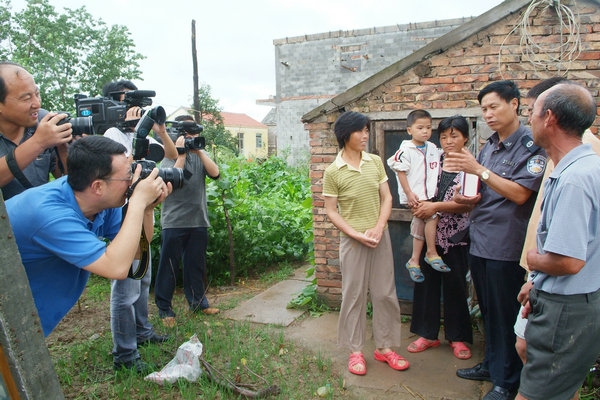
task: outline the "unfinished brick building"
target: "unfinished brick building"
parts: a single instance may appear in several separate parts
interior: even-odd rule
[[[478,143],[480,137],[489,136],[489,130],[482,120],[477,97],[478,91],[492,81],[504,79],[515,80],[525,96],[528,89],[543,79],[558,75],[564,76],[585,86],[599,99],[600,71],[600,2],[596,0],[549,2],[522,0],[508,0],[475,19],[446,34],[417,51],[358,84],[304,115],[302,119],[309,133],[311,158],[310,169],[313,197],[314,240],[317,282],[320,295],[329,305],[339,306],[341,299],[341,278],[338,256],[339,231],[327,220],[322,195],[323,170],[334,160],[339,149],[333,131],[333,123],[343,111],[352,110],[367,114],[372,120],[369,152],[377,153],[385,159],[397,149],[401,140],[406,139],[406,117],[412,109],[425,108],[432,114],[435,128],[441,119],[458,113],[468,118],[472,128],[473,143]],[[410,212],[399,207],[396,184],[392,174],[388,169],[390,188],[394,197],[393,211],[389,223],[394,249],[397,293],[405,312],[409,312],[412,298],[412,283],[402,263],[410,251],[411,241],[408,235]],[[597,135],[600,122],[598,117],[591,130]],[[576,25],[569,29],[568,20],[571,16]]]

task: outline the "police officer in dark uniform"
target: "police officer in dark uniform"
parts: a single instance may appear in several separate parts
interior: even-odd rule
[[[541,182],[546,164],[546,152],[534,144],[529,128],[520,123],[518,116],[520,93],[514,82],[506,80],[491,83],[479,92],[478,97],[486,124],[495,132],[487,139],[476,160],[466,149],[461,153],[449,153],[445,160],[446,166],[478,175],[482,183],[480,192],[475,198],[467,198],[457,195],[457,201],[474,205],[470,218],[470,269],[485,327],[485,354],[483,362],[473,367],[457,370],[457,376],[467,379],[492,381],[494,388],[484,396],[484,400],[499,400],[512,399],[518,389],[522,363],[515,350],[515,337],[513,326],[519,307],[516,297],[524,281],[525,271],[519,264],[527,226]]]

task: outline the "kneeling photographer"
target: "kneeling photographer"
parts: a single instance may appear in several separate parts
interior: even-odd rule
[[[90,272],[111,279],[125,279],[139,247],[142,222],[152,218],[154,207],[172,191],[172,186],[158,177],[158,169],[153,170],[148,177],[140,180],[141,166],[132,174],[130,161],[125,155],[125,147],[103,136],[95,135],[76,140],[70,147],[67,158],[68,175],[47,184],[29,189],[6,201],[6,207],[45,336],[49,335],[56,326],[75,304],[86,286]],[[133,181],[135,185],[128,202],[130,208],[123,219],[122,209]],[[108,246],[103,239],[111,240]]]
[[[151,367],[142,361],[138,349],[140,345],[152,343],[160,343],[168,340],[168,336],[158,335],[148,319],[148,302],[151,279],[151,260],[150,247],[147,245],[146,265],[142,266],[140,260],[141,254],[136,255],[132,265],[132,270],[145,269],[146,273],[139,279],[130,276],[125,279],[111,281],[110,313],[111,317],[111,329],[113,340],[113,364],[115,371],[124,368],[134,370],[138,373],[148,373]],[[138,105],[127,107],[124,122],[119,125],[120,129],[114,126],[109,128],[104,132],[104,136],[122,144],[127,150],[126,155],[135,160],[133,165],[141,164],[143,178],[148,169],[144,159],[150,148],[154,148],[153,154],[158,150],[158,155],[148,156],[155,161],[161,161],[163,153],[170,158],[177,158],[177,151],[167,132],[164,119],[160,121],[151,120],[145,115],[149,127],[145,126],[143,132],[136,132],[136,128],[143,114],[152,112],[152,110],[146,112]],[[124,101],[126,92],[138,90],[135,84],[127,80],[107,82],[103,88],[103,96],[120,102]],[[145,237],[150,244],[153,234],[154,218],[144,221]],[[150,127],[161,138],[164,145],[164,151],[159,143],[148,134]],[[148,99],[143,103],[147,104],[152,102]]]
[[[172,301],[181,260],[183,256],[183,279],[184,293],[191,312],[201,312],[209,315],[219,313],[218,309],[209,306],[206,296],[206,254],[209,224],[206,193],[206,176],[217,180],[219,176],[219,168],[204,149],[204,138],[200,137],[202,127],[196,124],[190,115],[176,117],[176,129],[179,134],[175,143],[180,154],[174,159],[165,158],[162,167],[184,168],[185,183],[182,188],[174,192],[163,205],[161,218],[162,230],[161,255],[155,283],[155,300],[163,325],[172,328],[175,324],[175,313],[172,307]]]

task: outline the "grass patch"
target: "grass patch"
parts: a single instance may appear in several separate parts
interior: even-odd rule
[[[267,285],[271,285],[273,284],[289,278],[289,277],[293,276],[296,267],[290,264],[283,264],[276,269],[271,269],[262,274],[259,279],[263,283]]]
[[[163,328],[151,299],[150,318],[157,332],[171,335],[171,340],[160,345],[152,344],[139,349],[142,359],[155,366],[158,371],[174,357],[179,346],[196,333],[203,346],[203,358],[230,380],[240,384],[254,385],[255,391],[276,384],[280,389],[280,394],[268,398],[279,399],[315,399],[320,398],[353,399],[352,395],[343,389],[343,377],[334,371],[331,360],[319,353],[314,353],[286,339],[284,329],[280,327],[228,320],[219,315],[189,314],[182,293],[176,292],[174,307],[177,314],[177,326],[169,330]],[[243,398],[226,388],[211,381],[203,374],[196,383],[181,379],[173,384],[163,386],[147,381],[131,371],[113,371],[112,340],[108,315],[110,291],[110,282],[94,276],[80,302],[46,341],[63,391],[67,399],[125,399],[132,400],[156,398],[173,399],[236,399]],[[255,294],[247,292],[228,294],[215,305],[222,309],[229,309]],[[288,271],[273,274],[267,281],[272,282],[289,277],[293,270],[292,266]],[[329,390],[325,397],[318,397],[317,390],[327,386]],[[236,291],[231,288],[223,290]]]

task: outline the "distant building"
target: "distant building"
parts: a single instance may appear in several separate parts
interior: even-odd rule
[[[257,121],[245,114],[241,113],[220,112],[225,129],[237,140],[239,153],[248,158],[265,158],[274,153],[274,148],[271,152],[268,126]],[[191,115],[191,109],[184,107],[180,107],[169,115],[168,120],[174,120],[177,116],[184,115]]]
[[[269,146],[268,127],[245,114],[240,113],[220,112],[224,122],[225,129],[229,131],[232,136],[237,138],[239,152],[247,158],[266,158],[269,154]]]
[[[274,107],[262,122],[269,126],[271,134],[277,137],[276,146],[278,155],[286,157],[288,163],[297,165],[308,162],[310,155],[309,136],[301,120],[303,115],[371,76],[379,72],[429,43],[472,19],[469,17],[456,19],[406,24],[372,28],[311,34],[274,40],[276,93],[274,97],[266,100],[257,100],[257,104]]]

